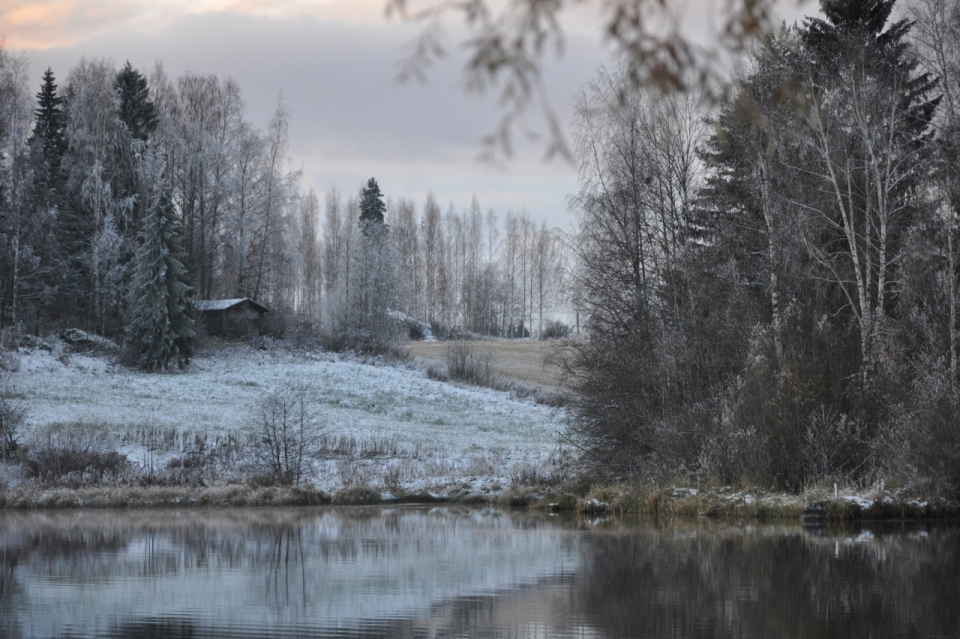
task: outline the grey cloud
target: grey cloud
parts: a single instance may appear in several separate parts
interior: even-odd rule
[[[304,187],[314,184],[319,191],[334,185],[349,193],[374,174],[388,194],[422,199],[427,190],[434,190],[443,202],[453,198],[458,208],[466,207],[473,192],[480,197],[482,206],[504,210],[526,206],[535,217],[547,217],[552,224],[565,225],[565,197],[576,190],[576,169],[562,161],[541,162],[542,142],[520,143],[521,153],[502,170],[477,162],[481,138],[494,129],[502,112],[496,107],[496,95],[472,96],[464,94],[461,72],[462,56],[454,55],[431,70],[428,86],[395,81],[405,49],[421,27],[382,19],[370,22],[324,20],[310,15],[276,19],[221,12],[179,17],[152,31],[119,30],[63,48],[29,51],[37,84],[44,68],[51,66],[61,80],[82,55],[111,57],[118,65],[127,59],[146,72],[160,59],[172,77],[186,70],[234,77],[241,85],[252,122],[264,127],[271,116],[280,90],[291,112],[291,154],[295,164],[304,168]],[[570,29],[564,58],[547,65],[546,76],[551,102],[562,122],[569,122],[573,96],[607,57],[599,35],[594,29]],[[786,7],[789,19],[816,8],[809,4]],[[528,114],[542,133],[536,109]]]
[[[36,79],[50,65],[61,79],[82,55],[111,57],[118,65],[127,59],[146,72],[160,59],[172,77],[187,70],[234,77],[242,88],[252,122],[264,127],[271,116],[280,90],[291,111],[291,154],[295,163],[304,167],[307,186],[312,181],[320,191],[334,184],[350,193],[366,178],[376,174],[386,192],[419,200],[432,188],[444,201],[452,196],[459,208],[466,207],[474,191],[484,206],[503,210],[527,205],[535,217],[548,217],[553,224],[563,224],[564,199],[575,187],[576,170],[561,161],[541,163],[542,143],[521,144],[524,153],[500,170],[477,162],[481,137],[494,129],[500,114],[494,95],[465,96],[456,55],[431,70],[429,85],[396,82],[406,44],[412,40],[419,27],[384,21],[363,24],[320,20],[306,15],[295,19],[271,19],[221,13],[180,17],[156,33],[116,32],[64,48],[28,51]],[[573,38],[560,68],[549,69],[550,97],[560,117],[567,122],[573,95],[602,61],[602,48]]]

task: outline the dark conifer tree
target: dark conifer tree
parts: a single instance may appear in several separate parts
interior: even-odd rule
[[[750,72],[738,79],[731,99],[720,107],[713,121],[714,132],[701,151],[701,156],[709,170],[704,188],[701,193],[698,229],[703,229],[705,252],[718,263],[735,263],[739,272],[751,283],[748,294],[764,309],[763,320],[772,321],[779,331],[783,306],[796,296],[812,302],[811,291],[798,292],[794,287],[800,279],[795,272],[797,247],[788,240],[795,232],[786,199],[794,172],[784,170],[785,166],[799,165],[796,157],[799,128],[797,117],[797,79],[790,64],[796,41],[794,32],[784,29],[750,53]]]
[[[64,98],[58,94],[58,89],[53,72],[49,67],[44,74],[40,92],[36,93],[37,107],[34,111],[35,124],[30,143],[34,177],[34,188],[38,198],[38,206],[48,209],[62,205],[64,179],[61,169],[61,162],[67,147],[65,128]]]
[[[45,159],[55,168],[59,170],[60,159],[63,155],[66,149],[64,105],[65,99],[58,94],[58,89],[52,69],[48,68],[44,74],[41,89],[36,95],[38,105],[34,112],[36,120],[36,125],[33,133],[34,139],[38,141]]]
[[[67,150],[66,125],[66,98],[61,95],[52,69],[48,68],[43,75],[40,90],[36,95],[37,106],[34,110],[35,123],[30,142],[30,158],[32,174],[31,190],[35,217],[50,224],[50,232],[46,234],[45,241],[36,248],[43,256],[44,285],[49,293],[43,303],[52,305],[45,310],[58,318],[75,311],[76,301],[70,294],[77,286],[75,269],[70,266],[70,256],[83,250],[78,236],[76,220],[67,205],[66,190],[66,178],[62,166],[62,160]]]
[[[912,138],[917,145],[923,145],[933,137],[930,128],[941,97],[933,95],[939,81],[926,73],[918,73],[919,61],[910,48],[908,36],[912,23],[905,19],[886,25],[897,0],[822,0],[821,5],[827,20],[807,18],[799,35],[810,58],[798,59],[807,65],[804,75],[811,79],[811,89],[817,92],[830,91],[831,86],[846,82],[841,74],[852,65],[860,65],[866,74],[875,78],[900,95],[900,107],[909,114],[898,127],[897,135]],[[915,175],[910,185],[904,185],[904,191],[915,185],[919,175]]]
[[[119,114],[121,119],[127,127],[132,138],[145,142],[155,130],[158,123],[158,115],[154,104],[150,99],[147,82],[143,75],[127,61],[117,76],[115,84],[120,98],[120,109]]]
[[[193,353],[195,334],[193,329],[194,315],[191,299],[192,289],[188,272],[184,265],[185,255],[181,244],[176,214],[168,196],[164,193],[144,218],[140,246],[137,253],[134,293],[137,297],[133,312],[133,321],[128,328],[129,345],[142,370],[165,371],[174,360],[181,369],[188,363]]]
[[[375,178],[370,178],[366,186],[362,189],[360,206],[361,212],[360,219],[360,223],[369,222],[380,224],[384,224],[384,215],[386,208],[381,191]]]

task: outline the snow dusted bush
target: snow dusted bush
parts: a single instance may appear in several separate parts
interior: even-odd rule
[[[960,494],[960,409],[949,382],[946,361],[928,362],[924,363],[924,373],[914,382],[907,400],[896,410],[894,416],[881,432],[875,445],[874,453],[879,459],[882,472],[888,478],[908,482],[917,488],[934,490],[956,496]]]
[[[786,313],[779,349],[772,329],[758,330],[751,341],[747,365],[729,399],[716,433],[705,449],[711,463],[702,472],[716,473],[716,478],[725,482],[744,480],[769,484],[781,489],[798,490],[813,482],[844,477],[863,480],[868,471],[870,433],[865,425],[875,421],[869,413],[875,389],[861,387],[863,377],[857,373],[860,363],[856,354],[857,342],[850,338],[850,326],[838,326],[794,313]]]
[[[0,461],[6,458],[17,449],[17,435],[26,415],[26,407],[17,397],[16,389],[11,378],[11,374],[7,371],[0,368]]]

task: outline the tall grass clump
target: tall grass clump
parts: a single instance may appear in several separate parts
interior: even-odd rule
[[[74,488],[122,481],[130,470],[128,460],[116,450],[114,440],[104,424],[75,423],[54,425],[36,431],[24,442],[20,456],[25,475],[43,484]]]

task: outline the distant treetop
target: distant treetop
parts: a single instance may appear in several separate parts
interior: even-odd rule
[[[127,61],[123,68],[118,72],[115,82],[115,86],[120,98],[120,116],[133,138],[146,142],[156,128],[158,121],[158,117],[154,103],[149,98],[149,91],[147,82],[143,75]]]
[[[380,224],[384,224],[384,215],[386,208],[381,191],[375,178],[371,177],[366,186],[362,189],[360,207],[361,211],[360,222],[368,222]]]

